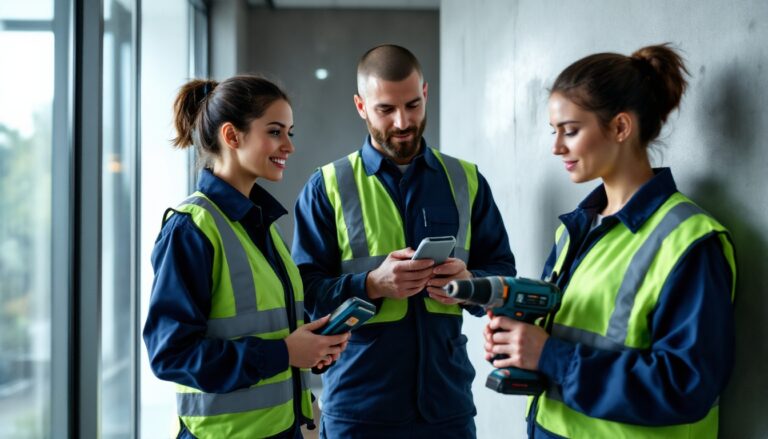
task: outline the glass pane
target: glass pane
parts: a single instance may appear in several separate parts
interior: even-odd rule
[[[141,7],[142,36],[141,57],[141,146],[141,254],[139,259],[141,272],[141,323],[145,322],[153,278],[153,271],[150,261],[150,255],[159,232],[163,212],[169,207],[175,206],[188,195],[188,180],[186,152],[172,148],[169,140],[174,137],[171,120],[173,101],[180,86],[189,78],[188,61],[188,0],[165,0],[161,2],[143,1]],[[140,361],[141,369],[141,438],[168,437],[176,419],[175,386],[171,383],[157,379],[150,369],[144,343],[140,343],[143,354]]]
[[[53,0],[31,0],[15,1],[7,0],[0,2],[0,20],[49,20],[53,19]]]
[[[51,194],[52,112],[54,73],[54,38],[52,32],[9,32],[0,30],[0,60],[25,60],[21,62],[5,62],[0,70],[0,181],[0,294],[0,438],[39,438],[49,436],[51,349],[50,325],[51,219]],[[1,17],[15,16],[11,10],[18,4],[18,11],[26,11],[31,2],[3,2],[0,12]],[[53,6],[45,2],[48,10]]]
[[[135,360],[133,348],[135,338],[134,317],[134,293],[135,289],[134,250],[135,162],[136,149],[135,132],[135,63],[133,57],[135,38],[133,26],[134,3],[130,1],[109,0],[104,3],[103,73],[103,135],[102,198],[102,335],[101,414],[100,421],[102,438],[128,438],[133,436],[134,416],[133,412]]]

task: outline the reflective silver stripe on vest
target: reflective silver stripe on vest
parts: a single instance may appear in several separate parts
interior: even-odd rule
[[[235,301],[236,315],[232,317],[213,319],[208,320],[206,336],[214,338],[222,338],[227,339],[252,334],[267,333],[287,329],[289,325],[285,308],[279,308],[261,311],[257,311],[256,296],[256,288],[246,252],[231,226],[221,213],[205,197],[193,196],[181,203],[196,205],[206,210],[213,218],[222,240],[223,249],[227,262]],[[301,321],[304,317],[303,302],[296,302],[296,319]]]
[[[293,381],[289,379],[285,381],[239,390],[224,394],[194,393],[176,393],[178,416],[211,416],[221,414],[227,414],[269,408],[288,402],[293,399]],[[300,373],[302,390],[310,390],[310,374],[307,370]]]
[[[459,160],[453,157],[441,154],[448,178],[453,186],[454,194],[454,199],[458,213],[459,219],[459,226],[456,237],[457,245],[456,249],[454,253],[455,257],[468,263],[469,252],[465,247],[471,219],[471,214],[468,183],[466,174]],[[465,250],[461,253],[459,249]]]
[[[256,290],[253,277],[253,273],[248,262],[248,258],[245,250],[228,221],[207,199],[197,196],[193,196],[181,203],[196,205],[206,210],[214,220],[222,240],[223,250],[227,262],[234,295],[236,311],[237,315],[253,313],[257,310],[256,297]]]
[[[546,397],[556,401],[563,402],[562,394],[560,390],[560,386],[556,385],[550,381],[548,381],[547,386],[546,393]]]
[[[605,336],[593,332],[557,324],[553,325],[552,335],[577,343],[581,343],[601,349],[616,351],[628,349],[625,344],[631,313],[637,293],[647,273],[665,238],[683,222],[691,216],[705,212],[696,205],[689,203],[681,203],[670,209],[665,216],[633,256],[631,261],[624,275],[616,298],[614,307]]]
[[[623,344],[626,339],[631,312],[634,305],[636,295],[647,273],[665,238],[683,222],[694,215],[704,213],[702,209],[691,203],[680,203],[670,209],[665,216],[633,256],[626,273],[624,274],[621,286],[617,295],[615,304],[605,336],[610,339]]]
[[[548,381],[546,392],[546,397],[555,401],[564,402],[560,386],[554,384]],[[719,395],[715,400],[711,407],[713,408],[719,405]]]
[[[461,260],[466,264],[468,264],[469,254],[469,253],[466,249],[458,247],[454,247],[454,257]]]
[[[295,309],[297,323],[300,320],[304,320],[304,302],[302,301],[296,301],[295,304]]]
[[[304,320],[304,301],[295,301],[296,320]],[[283,245],[288,249],[287,243],[281,228],[275,221],[272,225],[273,225],[277,234],[281,240]],[[275,251],[278,257],[282,257],[277,249],[277,245],[275,243]],[[287,272],[287,266],[286,268],[286,273],[288,276],[288,282],[291,282],[290,276]],[[288,250],[289,253],[291,252]]]
[[[363,257],[345,261],[341,261],[341,273],[344,274],[361,273],[373,270],[379,266],[386,258],[386,256],[370,256],[368,257]]]
[[[680,203],[672,208],[665,216],[634,255],[623,278],[605,337],[595,333],[570,327],[554,324],[552,335],[569,341],[581,343],[604,350],[618,351],[631,349],[624,344],[626,339],[631,311],[634,305],[635,298],[652,262],[659,250],[665,238],[683,222],[694,215],[705,212],[697,206],[690,203]],[[562,394],[558,386],[550,384],[546,396],[553,400],[563,402]],[[712,407],[719,405],[719,396],[714,402]]]
[[[277,234],[280,238],[285,246],[288,247],[287,242],[285,239],[285,236],[282,230],[282,229],[277,222],[271,223],[274,228]]]
[[[557,242],[555,252],[555,265],[557,264],[568,240],[569,236],[567,229],[564,227],[561,235]]]
[[[367,240],[361,204],[353,167],[347,156],[333,163],[336,175],[337,183],[342,206],[342,212],[349,239],[353,259],[341,262],[341,272],[345,274],[369,271],[378,267],[387,256],[370,256]],[[441,155],[446,170],[447,176],[454,188],[454,198],[459,218],[459,225],[457,233],[457,246],[454,251],[454,256],[468,264],[469,251],[464,248],[469,231],[471,219],[471,213],[468,182],[466,174],[459,160],[449,156]]]
[[[581,329],[565,326],[555,323],[552,329],[552,335],[558,338],[575,343],[581,343],[604,350],[619,351],[627,349],[623,342],[616,342],[606,337],[599,334]]]
[[[244,412],[274,407],[293,400],[293,381],[289,379],[284,381],[243,389],[221,394],[209,393],[176,393],[178,416],[212,416]]]
[[[333,165],[335,169],[336,177],[341,201],[344,220],[347,230],[353,259],[366,257],[370,255],[366,236],[361,204],[357,185],[355,181],[353,168],[347,156],[334,162]]]
[[[246,314],[239,314],[235,316],[226,318],[216,318],[207,320],[207,336],[213,338],[229,339],[252,334],[262,334],[277,331],[288,328],[289,324],[285,308],[276,308],[268,310],[257,311]],[[304,320],[304,311],[303,302],[296,302],[296,320]]]

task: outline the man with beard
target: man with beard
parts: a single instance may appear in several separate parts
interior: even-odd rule
[[[474,414],[471,386],[475,374],[466,352],[467,337],[461,333],[462,309],[482,316],[482,308],[466,307],[444,296],[441,287],[452,280],[476,276],[515,275],[515,267],[505,228],[489,187],[475,165],[440,153],[421,138],[426,125],[427,88],[418,60],[407,49],[392,44],[373,48],[362,57],[357,68],[358,94],[353,97],[359,115],[367,124],[369,135],[361,149],[319,169],[308,181],[297,202],[293,254],[305,286],[305,306],[315,320],[329,313],[351,296],[375,303],[377,314],[352,334],[344,356],[323,375],[322,416],[320,434],[322,438],[475,438]],[[432,260],[412,260],[414,249],[424,237],[456,236],[455,256],[436,266]]]

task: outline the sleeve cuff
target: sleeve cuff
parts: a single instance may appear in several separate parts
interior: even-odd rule
[[[368,295],[366,287],[366,279],[369,272],[365,272],[361,273],[351,274],[349,283],[351,287],[351,295],[359,298],[368,302],[373,303],[376,307],[378,312],[384,299],[371,299]]]
[[[493,274],[484,270],[476,269],[469,270],[468,268],[468,270],[472,275],[473,278],[477,278],[484,277],[493,276]]]
[[[369,300],[366,289],[366,280],[368,272],[364,272],[360,273],[350,274],[349,284],[351,288],[350,291],[351,295],[362,299]]]
[[[283,339],[271,340],[260,339],[254,337],[254,340],[258,340],[257,348],[260,354],[250,357],[257,359],[256,366],[260,376],[267,378],[275,375],[285,370],[289,367],[289,357],[286,343]]]
[[[546,375],[552,382],[558,385],[562,385],[570,369],[575,349],[575,345],[571,343],[555,337],[549,337],[546,342],[542,351],[538,366],[539,371]]]
[[[482,317],[486,315],[486,312],[484,308],[478,305],[474,305],[465,303],[460,303],[459,306],[466,311],[474,316],[478,317]]]

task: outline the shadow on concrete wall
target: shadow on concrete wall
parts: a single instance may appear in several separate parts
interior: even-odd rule
[[[767,427],[762,404],[767,389],[764,377],[766,350],[768,343],[763,326],[765,321],[764,290],[766,283],[765,263],[762,256],[768,253],[768,244],[754,224],[741,214],[746,210],[724,188],[720,182],[714,179],[704,179],[695,183],[695,190],[689,195],[731,231],[736,251],[737,265],[737,283],[735,305],[736,327],[736,361],[730,381],[721,401],[720,438],[759,438]]]
[[[570,211],[575,208],[580,200],[575,199],[556,182],[554,177],[545,176],[544,181],[537,187],[538,195],[537,199],[540,200],[539,210],[536,214],[541,220],[537,222],[537,225],[534,231],[535,235],[535,243],[544,243],[532,250],[532,253],[539,263],[537,277],[540,273],[555,243],[555,234],[557,229],[561,223],[558,217],[562,214]],[[562,206],[568,206],[565,210]]]
[[[707,141],[702,142],[702,153],[712,165],[707,175],[694,179],[690,195],[697,203],[710,212],[732,232],[735,246],[738,272],[735,304],[736,324],[736,362],[729,384],[721,400],[720,438],[759,438],[768,428],[768,420],[762,407],[767,389],[764,371],[768,348],[768,332],[765,328],[765,289],[768,272],[765,268],[764,256],[768,253],[768,244],[762,231],[765,218],[752,218],[748,213],[763,209],[751,209],[741,201],[750,195],[733,193],[734,188],[746,188],[764,173],[749,164],[751,159],[756,157],[762,145],[757,141],[766,129],[759,124],[759,95],[749,85],[749,74],[755,74],[753,66],[740,65],[735,62],[710,81],[704,95],[711,97],[707,106],[699,110],[696,119],[701,122],[700,132]],[[699,75],[706,74],[705,66],[699,68]],[[732,170],[742,170],[735,175]]]

